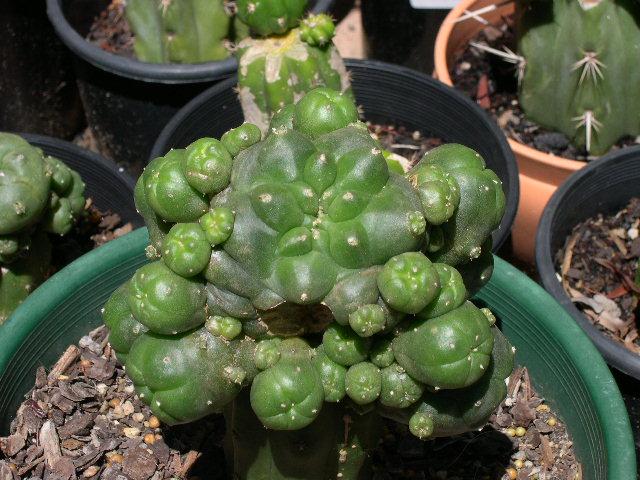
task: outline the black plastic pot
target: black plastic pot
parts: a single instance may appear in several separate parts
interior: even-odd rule
[[[108,6],[110,0],[47,0],[48,15],[57,33],[66,45],[75,55],[75,69],[88,123],[104,154],[119,162],[125,163],[133,173],[138,173],[144,165],[156,137],[166,123],[179,108],[214,82],[233,74],[238,66],[234,57],[222,61],[197,64],[152,64],[106,52],[85,40],[94,18]],[[326,11],[334,0],[317,0],[312,11]]]
[[[436,37],[440,26],[449,11],[442,9],[416,9],[412,7],[409,0],[364,0],[362,4],[362,21],[367,40],[369,56],[374,59],[396,63],[430,74],[434,69],[433,52]]]
[[[3,67],[0,77],[0,96],[3,100],[0,104],[0,131],[18,131],[38,133],[63,138],[69,138],[78,132],[84,122],[81,103],[71,67],[71,59],[67,50],[57,37],[46,16],[46,0],[19,1],[15,0],[2,0],[0,4],[0,29],[2,36],[0,43],[0,63]]]
[[[640,380],[640,357],[603,333],[586,318],[575,306],[565,292],[557,276],[554,256],[562,246],[575,225],[599,213],[614,213],[624,207],[632,197],[640,195],[640,147],[633,147],[617,151],[589,164],[569,177],[567,181],[561,185],[551,198],[545,209],[538,227],[536,239],[536,265],[545,289],[566,309],[590,337],[608,363],[617,369],[635,378]]]
[[[134,228],[143,226],[144,222],[137,212],[133,200],[135,181],[128,173],[111,162],[92,152],[69,142],[46,136],[33,134],[19,134],[31,144],[42,149],[45,153],[61,160],[68,166],[78,172],[86,185],[85,196],[91,198],[94,204],[103,211],[111,211],[118,214],[122,219],[123,223],[131,222]]]
[[[500,227],[494,232],[494,251],[500,247],[508,235],[516,213],[519,194],[518,172],[515,159],[503,134],[489,117],[476,105],[457,91],[427,76],[412,70],[394,65],[375,61],[347,60],[347,67],[352,75],[353,87],[359,104],[363,107],[366,120],[379,123],[398,125],[441,138],[446,141],[464,144],[478,151],[502,181],[507,200],[507,208]],[[212,87],[194,99],[176,114],[159,136],[153,149],[150,159],[162,155],[172,148],[183,148],[196,139],[206,136],[219,137],[228,130],[243,123],[243,115],[234,89],[237,79],[231,78]]]

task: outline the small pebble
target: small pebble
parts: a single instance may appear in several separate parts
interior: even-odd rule
[[[143,414],[139,412],[138,413],[134,413],[132,416],[132,419],[137,422],[142,423],[144,420],[144,414]]]
[[[517,469],[520,469],[524,467],[524,462],[521,460],[519,459],[515,461],[514,464]]]
[[[124,434],[127,438],[134,438],[140,435],[140,429],[135,427],[126,427],[122,429]]]
[[[110,452],[112,453],[106,455],[107,457],[107,462],[110,463],[121,463],[125,460],[122,454],[115,452]]]
[[[122,405],[122,409],[125,416],[128,416],[134,413],[135,409],[131,401],[128,400]]]
[[[148,421],[150,429],[151,428],[158,428],[160,427],[160,423],[159,419],[155,416],[151,416]]]
[[[512,437],[516,436],[516,430],[513,428],[509,428],[506,430],[506,434],[511,437]]]
[[[515,430],[515,435],[518,437],[523,437],[526,433],[526,429],[523,427],[517,427]]]
[[[120,405],[121,404],[121,400],[118,398],[112,398],[108,403],[111,408],[114,408]]]
[[[90,478],[96,475],[100,470],[99,466],[93,465],[89,467],[83,472],[83,477],[88,478]]]
[[[508,477],[508,479],[512,480],[516,480],[517,478],[517,473],[516,469],[510,467],[506,469],[506,473]]]
[[[540,404],[540,405],[536,407],[536,411],[541,412],[549,412],[550,410],[549,406],[545,404]]]
[[[143,440],[146,444],[151,445],[152,445],[155,443],[156,439],[155,435],[151,433],[147,433],[143,438]]]
[[[550,426],[552,427],[556,425],[557,424],[557,420],[554,417],[550,417],[547,421],[546,423]]]

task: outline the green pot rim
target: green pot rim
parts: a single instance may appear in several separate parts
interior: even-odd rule
[[[518,310],[541,310],[545,311],[544,331],[550,333],[553,340],[560,348],[564,349],[579,367],[578,372],[588,394],[593,400],[599,424],[592,426],[602,431],[606,452],[606,470],[608,479],[624,480],[636,478],[635,448],[629,418],[619,390],[606,364],[588,337],[559,304],[538,285],[521,272],[500,258],[495,257],[494,274],[489,285],[480,293],[479,300],[491,304],[499,298],[511,306],[516,303],[510,297],[518,295]],[[129,234],[108,243],[83,256],[58,272],[31,294],[27,299],[0,328],[0,378],[19,347],[51,309],[61,305],[63,301],[97,272],[103,273],[120,267],[142,253],[148,242],[147,228],[140,228]],[[506,334],[518,335],[517,330]]]

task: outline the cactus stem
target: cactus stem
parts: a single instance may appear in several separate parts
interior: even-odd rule
[[[518,85],[522,82],[526,65],[526,60],[524,57],[517,54],[507,47],[503,45],[503,50],[499,50],[491,47],[485,44],[474,42],[470,42],[470,45],[482,51],[493,54],[500,57],[506,62],[514,64],[517,68],[516,75],[518,79]]]
[[[573,118],[572,120],[578,122],[576,129],[578,129],[584,126],[586,131],[586,149],[588,153],[591,147],[592,133],[594,129],[597,133],[603,125],[596,119],[594,114],[592,110],[588,110],[583,114]]]
[[[582,68],[582,72],[579,81],[579,85],[582,85],[584,79],[588,77],[592,79],[595,85],[598,81],[598,77],[603,80],[604,76],[601,70],[607,68],[605,64],[600,61],[597,57],[597,52],[583,52],[584,57],[573,65],[572,72]]]

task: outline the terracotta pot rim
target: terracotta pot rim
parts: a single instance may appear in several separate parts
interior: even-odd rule
[[[462,0],[452,9],[443,22],[437,34],[434,51],[435,76],[441,81],[446,84],[453,87],[453,82],[449,73],[449,67],[447,59],[447,48],[451,34],[456,24],[455,21],[469,9],[478,0]],[[588,163],[582,161],[574,160],[545,153],[508,137],[508,141],[516,156],[526,157],[534,161],[551,166],[563,168],[567,170],[576,171],[584,167]]]

